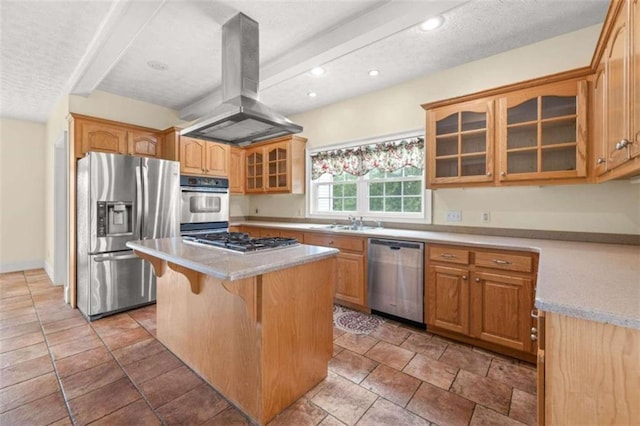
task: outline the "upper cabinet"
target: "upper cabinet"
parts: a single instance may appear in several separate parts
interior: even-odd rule
[[[592,93],[594,105],[592,117],[593,121],[594,169],[598,182],[616,178],[640,174],[640,7],[637,0],[612,1],[603,30],[599,46],[601,50],[596,52],[595,58],[599,58],[595,75],[592,80]]]
[[[499,165],[498,181],[556,179],[582,177],[587,176],[586,161],[586,128],[588,87],[586,80],[579,80],[546,85],[514,92],[498,99],[497,137]]]
[[[75,152],[76,158],[82,157],[90,151],[162,158],[161,145],[162,133],[151,129],[75,114],[71,114],[71,120],[75,141]]]
[[[548,184],[578,179],[587,180],[587,109],[588,85],[586,79],[577,79],[570,75],[565,79],[555,77],[555,82],[549,83],[549,78],[526,82],[518,90],[518,85],[489,91],[469,96],[459,102],[452,100],[425,105],[427,116],[427,137],[426,162],[428,166],[427,186],[431,188],[513,184]]]
[[[180,136],[180,155],[181,173],[189,175],[195,175],[225,177],[229,176],[229,145],[201,140]]]
[[[447,106],[427,111],[427,152],[429,176],[428,181],[429,185],[442,184],[477,182],[493,182],[494,101],[490,100],[480,100]]]
[[[245,193],[284,193],[303,194],[305,185],[305,149],[306,139],[298,136],[288,136],[253,145],[245,150]]]
[[[242,148],[231,146],[229,149],[229,191],[233,194],[244,194],[245,190],[245,179],[244,175],[245,171],[245,152]]]

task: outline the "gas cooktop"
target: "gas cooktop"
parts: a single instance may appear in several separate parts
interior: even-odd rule
[[[298,244],[297,240],[294,238],[276,237],[252,238],[247,233],[235,232],[220,232],[218,233],[200,234],[183,236],[183,240],[187,242],[197,243],[221,248],[240,253],[251,253],[290,246]]]

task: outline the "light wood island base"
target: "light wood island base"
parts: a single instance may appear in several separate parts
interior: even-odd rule
[[[169,349],[254,421],[260,424],[266,423],[326,377],[328,364],[333,352],[332,336],[333,294],[335,271],[335,258],[327,258],[309,263],[234,281],[226,281],[181,267],[144,254],[137,253],[153,262],[157,277],[157,338]]]

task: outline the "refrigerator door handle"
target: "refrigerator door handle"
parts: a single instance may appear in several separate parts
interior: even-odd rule
[[[142,218],[148,218],[149,212],[149,190],[148,171],[148,167],[146,163],[146,159],[143,159],[142,166],[142,181],[144,193],[143,200],[143,207]],[[145,235],[141,235],[140,238],[145,240]]]
[[[140,166],[136,166],[136,174],[135,172],[136,180],[136,222],[134,235],[141,240],[142,218],[142,194],[142,183],[141,170]]]
[[[97,256],[92,259],[96,262],[115,261],[126,260],[135,259],[139,259],[138,255],[132,254],[126,254],[124,255],[111,255]]]

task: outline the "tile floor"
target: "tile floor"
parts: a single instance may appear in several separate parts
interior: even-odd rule
[[[180,424],[185,425],[249,425],[247,419],[155,339],[155,305],[88,323],[78,312],[64,304],[61,287],[54,287],[43,270],[0,274],[0,425],[67,425],[71,424],[128,425]],[[531,365],[444,339],[389,321],[369,335],[356,335],[334,329],[334,356],[329,365],[328,377],[273,420],[270,425],[484,425],[535,424],[535,368]]]

